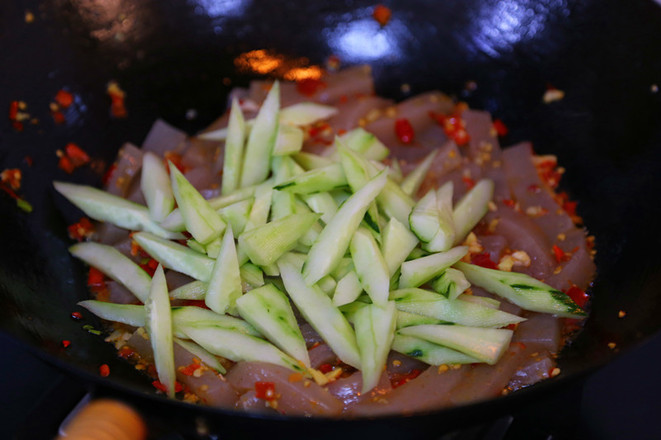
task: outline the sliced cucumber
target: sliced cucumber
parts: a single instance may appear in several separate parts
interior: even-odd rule
[[[513,334],[513,330],[470,327],[455,325],[421,325],[403,328],[398,331],[401,335],[417,337],[439,345],[445,346],[473,357],[491,365],[495,364],[502,356],[508,348]]]
[[[228,195],[235,191],[240,186],[241,178],[240,173],[242,168],[246,130],[244,117],[237,98],[234,98],[232,101],[227,130],[227,138],[225,142],[224,153],[222,183],[221,190],[223,195]]]
[[[243,282],[247,283],[250,288],[254,288],[259,287],[264,285],[264,274],[262,270],[257,266],[253,264],[249,263],[244,263],[240,268],[241,278]],[[244,292],[250,289],[244,287]]]
[[[328,191],[346,186],[348,183],[341,164],[332,164],[326,167],[317,168],[304,172],[274,186],[278,190],[284,190],[298,194],[310,194],[320,192]]]
[[[382,235],[383,240],[381,250],[381,252],[384,257],[389,270],[390,277],[393,276],[411,252],[417,245],[419,241],[415,235],[411,232],[395,218],[391,218],[385,228],[383,228]]]
[[[209,281],[214,264],[214,260],[203,255],[195,251],[177,243],[167,240],[146,232],[141,232],[133,235],[133,239],[137,242],[140,247],[165,267],[185,274],[200,281]]]
[[[459,246],[445,252],[441,252],[422,257],[404,262],[401,266],[401,276],[399,282],[399,287],[402,288],[420,286],[438,276],[446,269],[453,265],[468,253],[468,248],[465,246]]]
[[[359,228],[354,234],[351,240],[350,249],[354,267],[363,288],[369,295],[373,303],[381,307],[385,307],[388,301],[390,282],[390,277],[388,267],[380,251],[378,244],[369,231],[365,228]]]
[[[237,300],[237,308],[241,317],[250,323],[257,329],[270,341],[282,350],[308,367],[310,367],[310,362],[305,340],[302,335],[292,309],[286,296],[273,285],[268,284],[264,286],[250,291]]]
[[[494,191],[494,181],[487,179],[482,179],[458,202],[453,212],[453,218],[456,234],[455,239],[455,243],[459,243],[463,241],[467,235],[477,224],[488,211],[488,203],[492,200]]]
[[[149,296],[150,287],[152,281],[150,276],[138,265],[111,246],[101,244],[92,242],[83,242],[71,246],[69,250],[74,256],[80,259],[89,265],[96,268],[112,279],[120,283],[136,296],[143,304]]]
[[[452,268],[446,268],[440,277],[435,280],[431,283],[433,289],[437,292],[452,300],[455,299],[470,287],[470,284],[462,272]]]
[[[436,193],[437,212],[439,224],[439,229],[429,242],[423,244],[422,246],[426,251],[433,252],[445,251],[450,249],[455,241],[456,235],[452,206],[453,188],[453,182],[449,181],[439,188]]]
[[[337,114],[338,113],[338,109],[334,107],[320,104],[313,102],[302,102],[283,108],[280,112],[280,123],[297,126],[303,126],[311,124],[315,122],[327,119]]]
[[[414,313],[406,312],[402,310],[397,310],[397,329],[416,325],[431,324],[451,324],[449,322],[431,317],[418,314]]]
[[[389,155],[390,151],[375,135],[367,131],[362,128],[358,127],[340,136],[340,140],[351,149],[359,153],[365,158],[379,161],[384,159]]]
[[[303,270],[305,280],[308,285],[313,284],[333,270],[347,251],[352,237],[360,224],[364,215],[371,203],[384,187],[387,179],[385,172],[381,172],[347,200],[338,210],[336,214],[321,232],[317,240],[311,248]]]
[[[218,210],[219,213],[225,222],[231,225],[234,234],[239,235],[243,232],[248,221],[250,213],[254,200],[251,196],[250,198],[234,203]]]
[[[394,290],[390,294],[390,299],[395,301],[398,310],[427,316],[448,322],[469,326],[498,328],[524,321],[525,318],[478,304],[457,300],[450,300],[439,294],[421,289],[413,288]]]
[[[355,270],[350,270],[347,274],[342,277],[337,283],[333,297],[333,304],[338,307],[351,303],[359,297],[363,290],[361,283]]]
[[[373,304],[367,305],[356,312],[354,323],[358,347],[360,352],[360,359],[363,384],[361,392],[366,393],[377,385],[384,369],[386,361],[394,336],[396,320],[396,310],[393,302],[386,302],[384,307]]]
[[[334,164],[336,162],[332,159],[328,158],[324,156],[320,156],[312,153],[304,152],[299,152],[292,156],[297,163],[306,170],[310,170],[318,168],[323,168]]]
[[[147,151],[143,156],[141,179],[141,189],[148,207],[152,219],[157,222],[162,222],[172,210],[175,202],[166,168],[162,159],[151,152]]]
[[[351,189],[354,193],[364,186],[370,179],[367,163],[360,155],[342,145],[341,141],[336,141],[337,147],[340,154],[341,163],[348,182]],[[378,209],[376,202],[372,202],[366,213],[364,220],[372,230],[380,232],[379,222],[380,224]]]
[[[439,149],[434,149],[417,165],[415,169],[406,176],[401,183],[402,190],[409,196],[414,196],[417,192],[425,178],[434,160],[438,153]]]
[[[303,146],[304,138],[304,132],[299,128],[281,123],[279,126],[278,132],[273,152],[273,156],[279,156],[290,155],[299,152]]]
[[[393,350],[419,360],[428,364],[438,366],[443,365],[479,363],[483,361],[458,351],[438,345],[420,338],[405,335],[397,333],[394,338],[392,345]]]
[[[342,361],[356,368],[360,368],[360,357],[356,341],[356,337],[353,329],[341,312],[333,305],[331,299],[316,286],[310,286],[305,282],[295,261],[287,254],[278,261],[282,279],[288,294],[305,319],[320,335]]]
[[[429,242],[437,233],[440,227],[440,217],[435,190],[431,189],[417,202],[409,217],[409,224],[412,232],[423,242]]]
[[[310,194],[302,196],[303,199],[308,206],[312,211],[321,215],[321,219],[324,223],[328,223],[337,212],[338,206],[334,199],[329,193],[324,192],[320,193]]]
[[[461,294],[455,299],[459,300],[473,303],[477,304],[494,309],[499,309],[501,302],[495,299],[486,297],[476,296],[478,295]]]
[[[197,280],[195,280],[170,291],[170,297],[173,299],[200,300],[204,300],[206,294],[207,288],[208,283]]]
[[[218,256],[214,264],[213,269],[207,287],[205,298],[205,305],[218,314],[223,314],[229,311],[231,314],[234,310],[236,301],[242,294],[242,287],[240,269],[234,241],[234,236],[231,227],[228,227],[224,235]]]
[[[222,315],[200,307],[192,306],[180,306],[178,307],[172,307],[171,312],[175,331],[177,337],[186,337],[180,328],[193,325],[200,327],[209,326],[221,327],[233,331],[257,337],[262,337],[261,333],[250,324],[244,320],[227,315]]]
[[[78,305],[83,307],[102,319],[121,323],[135,327],[142,327],[146,325],[145,307],[142,305],[122,304],[118,304],[94,300],[86,300],[78,303]]]
[[[110,223],[121,228],[133,231],[147,231],[164,238],[173,239],[180,239],[185,237],[180,234],[163,228],[151,219],[148,208],[125,199],[111,194],[93,187],[62,182],[53,182],[55,189],[89,217],[95,220]]]
[[[266,224],[269,214],[272,201],[273,189],[271,182],[265,182],[257,187],[255,191],[255,198],[246,224],[244,230],[244,232],[256,227]]]
[[[176,380],[174,357],[172,320],[167,286],[162,266],[159,264],[152,279],[149,297],[145,303],[146,323],[146,329],[150,339],[159,380],[166,388],[168,397],[174,398],[175,394],[175,378]]]
[[[567,295],[540,281],[523,273],[499,271],[461,262],[454,266],[464,273],[469,282],[506,299],[524,309],[534,311],[553,314],[558,316],[576,319],[586,318],[586,313]]]

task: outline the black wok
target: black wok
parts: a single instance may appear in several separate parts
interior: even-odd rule
[[[156,396],[149,382],[129,365],[117,359],[113,347],[80,328],[84,324],[101,325],[88,313],[82,322],[70,319],[76,302],[87,297],[84,267],[68,255],[66,227],[81,216],[51,189],[52,179],[100,184],[101,174],[85,167],[70,176],[58,169],[55,151],[74,141],[99,160],[110,163],[122,142],[140,143],[157,116],[193,134],[224,112],[229,88],[245,84],[255,75],[237,70],[232,60],[243,52],[257,48],[318,64],[334,53],[346,64],[368,63],[373,65],[378,93],[397,99],[434,88],[444,90],[478,108],[489,110],[511,128],[503,144],[531,139],[539,153],[555,153],[567,170],[562,185],[579,203],[578,211],[597,240],[598,275],[594,284],[591,314],[580,337],[561,355],[561,376],[502,398],[443,411],[377,420],[333,421],[251,416],[224,410],[196,409],[227,436],[258,437],[264,433],[285,437],[377,435],[420,438],[539,399],[576,380],[657,332],[661,326],[661,240],[656,227],[661,214],[661,95],[653,85],[661,83],[661,6],[650,0],[615,1],[527,0],[469,0],[458,2],[391,1],[392,20],[382,29],[370,17],[375,2],[195,0],[182,1],[55,0],[0,3],[0,43],[3,65],[0,71],[0,106],[22,99],[37,122],[17,132],[6,117],[0,119],[0,169],[20,167],[24,172],[22,194],[35,208],[31,214],[20,211],[12,198],[0,193],[0,302],[0,328],[44,358],[83,380],[102,383],[154,405],[180,406],[182,411],[192,411],[186,405]],[[105,87],[114,78],[127,93],[128,119],[111,119]],[[64,86],[78,97],[62,124],[54,124],[48,108],[56,92]],[[546,105],[540,99],[549,84],[566,92],[563,100]],[[97,366],[108,362],[112,375],[100,379]],[[25,22],[26,9],[34,13],[34,22]],[[68,349],[61,348],[63,338],[72,341]],[[465,87],[470,80],[478,87]]]

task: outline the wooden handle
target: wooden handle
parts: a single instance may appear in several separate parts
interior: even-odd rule
[[[139,414],[126,404],[117,401],[106,399],[100,399],[90,403],[81,410],[64,428],[57,440],[145,440],[147,431],[145,425]]]

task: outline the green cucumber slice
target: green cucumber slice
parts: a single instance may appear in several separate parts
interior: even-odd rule
[[[230,331],[237,332],[256,337],[262,337],[261,333],[257,330],[249,323],[241,319],[227,315],[218,314],[210,310],[194,306],[181,306],[177,307],[172,307],[171,311],[175,332],[177,337],[187,338],[181,328],[193,325],[199,327],[210,326],[221,327]]]
[[[470,287],[470,284],[462,272],[456,269],[448,268],[441,274],[441,276],[432,282],[431,285],[434,290],[452,300],[455,299]]]
[[[208,283],[197,280],[193,280],[195,281],[190,282],[175,289],[170,291],[170,297],[173,299],[200,300],[204,300],[206,294],[207,288]]]
[[[157,222],[162,222],[173,209],[175,200],[172,191],[168,174],[162,159],[150,151],[144,153],[143,157],[141,177],[141,189],[144,196],[152,219]]]
[[[284,108],[280,112],[280,123],[283,124],[298,126],[304,126],[323,120],[328,119],[338,113],[338,109],[334,107],[316,103],[314,102],[300,102]]]
[[[382,242],[381,253],[385,259],[391,278],[398,271],[401,265],[407,258],[419,242],[416,236],[403,225],[397,219],[392,217],[382,232]]]
[[[232,230],[230,226],[226,231],[222,240],[218,257],[215,261],[211,275],[209,280],[205,297],[205,303],[210,309],[219,314],[234,311],[236,301],[242,294],[242,287],[240,269]]]
[[[363,291],[363,288],[355,270],[351,270],[338,281],[333,296],[333,305],[339,307],[351,303],[357,299]]]
[[[285,125],[281,123],[279,126],[278,132],[273,152],[273,156],[279,156],[290,155],[299,152],[303,146],[304,138],[304,132],[299,128],[289,125]]]
[[[305,340],[302,335],[297,323],[295,316],[288,299],[281,291],[270,283],[262,287],[252,290],[239,298],[236,303],[238,311],[241,317],[250,323],[257,329],[270,341],[282,350],[308,367],[310,367],[310,362]]]
[[[94,300],[86,300],[78,303],[78,305],[83,307],[102,319],[121,323],[135,327],[144,327],[146,323],[145,307],[142,305],[122,304],[118,304]]]
[[[240,173],[242,168],[243,160],[246,129],[244,117],[237,98],[234,98],[232,101],[227,130],[227,138],[225,142],[224,152],[221,194],[228,195],[235,191],[240,185],[241,178]]]
[[[468,247],[464,246],[458,246],[445,252],[436,253],[426,256],[404,262],[401,266],[401,274],[399,284],[399,288],[413,287],[417,287],[438,276],[445,270],[463,258],[468,252]]]
[[[361,392],[366,393],[377,385],[384,369],[388,354],[390,350],[394,336],[396,321],[396,310],[393,302],[387,302],[383,307],[375,304],[367,305],[356,312],[354,319],[354,323],[358,347],[359,349],[363,384]]]
[[[463,353],[416,337],[404,335],[397,332],[394,338],[392,345],[393,350],[421,361],[434,366],[457,364],[469,364],[482,362],[481,360]]]
[[[334,164],[321,168],[316,168],[293,177],[274,186],[274,189],[287,191],[298,194],[310,194],[320,192],[324,192],[343,187],[347,185],[347,180],[341,165],[339,164]]]
[[[468,234],[477,224],[488,211],[488,203],[492,200],[494,191],[494,181],[487,179],[482,179],[458,202],[453,211],[453,220],[456,234],[455,239],[455,243],[459,243],[463,241]]]
[[[439,149],[434,149],[404,178],[401,183],[401,187],[404,192],[405,193],[410,196],[414,196],[417,192],[425,178],[434,160],[438,153]]]
[[[367,292],[373,303],[381,307],[385,307],[388,301],[390,282],[390,277],[388,267],[374,238],[366,228],[359,228],[354,234],[351,240],[350,246],[350,250],[354,266],[362,287]]]
[[[296,162],[300,166],[307,171],[318,168],[323,168],[334,164],[336,161],[327,157],[314,154],[302,151],[291,156]]]

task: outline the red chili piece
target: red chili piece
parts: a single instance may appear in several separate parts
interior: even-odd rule
[[[469,190],[473,188],[475,185],[475,181],[471,178],[463,175],[462,180],[466,186]]]
[[[255,396],[258,398],[269,401],[276,399],[275,386],[274,382],[255,382]]]
[[[126,360],[130,359],[137,353],[130,347],[125,345],[118,350],[118,356]]]
[[[81,320],[83,318],[81,313],[79,312],[72,312],[71,314],[71,318],[75,320]]]
[[[157,268],[159,263],[155,259],[151,258],[150,259],[143,263],[139,265],[146,272],[147,272],[152,278]]]
[[[105,286],[105,275],[100,271],[94,267],[90,267],[88,275],[88,279],[87,283],[88,287],[92,288],[96,288]]]
[[[589,298],[589,296],[585,291],[581,289],[576,285],[572,284],[573,285],[564,292],[580,307],[583,308],[586,304]]]
[[[419,376],[423,371],[416,369],[412,369],[409,373],[400,375],[396,375],[396,377],[391,380],[391,384],[392,388],[396,388],[403,385]]]
[[[374,8],[373,13],[373,17],[382,27],[386,25],[390,20],[392,12],[389,8],[383,5],[379,4]]]
[[[401,142],[405,144],[409,144],[413,142],[415,135],[414,130],[409,120],[405,118],[400,118],[395,121],[395,133],[398,138]]]
[[[320,365],[318,369],[323,373],[325,374],[333,370],[333,369],[332,365],[328,363],[323,363],[325,364]]]
[[[493,122],[493,126],[498,136],[505,136],[508,132],[508,127],[504,124],[502,120],[496,118]]]
[[[553,245],[552,250],[553,253],[557,262],[560,263],[567,260],[567,254],[560,248],[556,245]]]
[[[94,228],[91,222],[88,218],[84,217],[77,223],[73,224],[68,227],[68,233],[70,238],[79,242],[91,236],[94,230]]]
[[[108,377],[110,373],[110,369],[108,365],[106,364],[104,364],[99,367],[99,372],[102,377]]]
[[[74,98],[72,94],[64,89],[60,89],[55,96],[55,100],[60,107],[66,108],[70,106],[73,102]]]
[[[72,343],[68,340],[63,340],[61,341],[63,348],[68,348],[70,345]]]
[[[474,254],[471,257],[471,263],[485,268],[492,269],[498,269],[497,264],[491,260],[490,255],[487,251],[482,253]]]
[[[77,167],[84,165],[90,162],[90,156],[82,149],[78,145],[74,143],[68,143],[65,147],[65,153],[71,160],[74,166]]]
[[[326,87],[326,83],[320,79],[310,78],[305,78],[296,82],[296,87],[298,92],[303,95],[307,96],[311,96],[315,94],[322,89]]]
[[[164,384],[157,380],[154,380],[152,383],[153,386],[159,390],[165,393],[167,393],[167,388]],[[179,382],[175,381],[175,392],[179,392],[183,390],[183,387]]]

